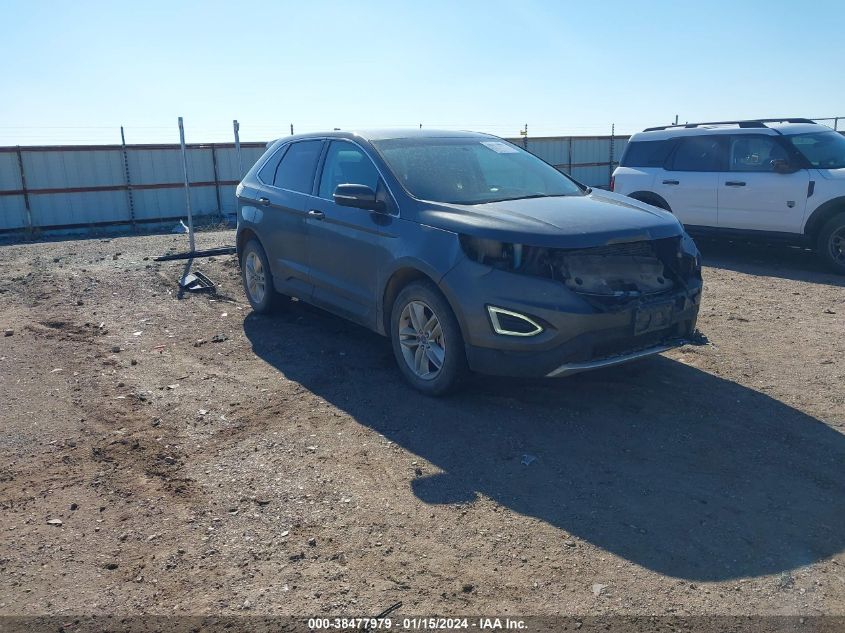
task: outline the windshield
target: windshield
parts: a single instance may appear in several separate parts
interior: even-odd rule
[[[404,138],[372,142],[396,177],[415,198],[445,203],[472,204],[537,197],[583,195],[581,188],[557,170],[531,154],[507,142],[492,138]]]
[[[791,135],[786,137],[791,143],[810,163],[813,167],[821,169],[834,169],[845,168],[845,137],[836,131]]]

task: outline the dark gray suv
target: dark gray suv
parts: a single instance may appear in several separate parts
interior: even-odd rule
[[[682,344],[694,331],[702,289],[700,258],[695,245],[672,214],[622,196],[582,186],[531,154],[499,138],[483,134],[413,130],[408,132],[330,133],[293,136],[273,142],[237,188],[238,214],[237,244],[245,291],[255,312],[266,313],[278,305],[283,295],[311,303],[390,337],[399,369],[412,385],[426,394],[442,394],[456,387],[469,370],[490,374],[554,377],[637,359]]]

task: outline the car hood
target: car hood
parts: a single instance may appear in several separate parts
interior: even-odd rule
[[[438,204],[421,211],[419,220],[424,224],[459,233],[506,242],[557,248],[584,248],[624,242],[658,239],[683,235],[683,227],[671,213],[614,193],[594,191],[584,196],[569,196],[523,199],[472,205]]]
[[[823,178],[833,180],[845,180],[845,168],[841,168],[839,169],[817,169],[817,171]]]

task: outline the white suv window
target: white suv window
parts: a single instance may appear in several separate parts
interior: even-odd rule
[[[724,152],[723,137],[713,136],[692,136],[681,139],[672,159],[671,169],[675,171],[714,172],[722,170],[724,162]]]
[[[756,135],[739,135],[732,137],[731,142],[729,170],[735,172],[774,172],[773,161],[780,160],[789,161],[788,152],[772,137]]]

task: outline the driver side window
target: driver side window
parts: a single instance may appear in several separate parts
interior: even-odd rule
[[[358,147],[351,143],[340,141],[333,141],[328,149],[320,181],[318,197],[331,200],[336,187],[341,184],[357,184],[369,186],[373,191],[377,191],[380,175],[370,158]]]
[[[772,138],[763,136],[744,135],[732,137],[731,144],[729,170],[735,172],[774,172],[773,161],[780,160],[789,161],[789,156],[785,149]]]

